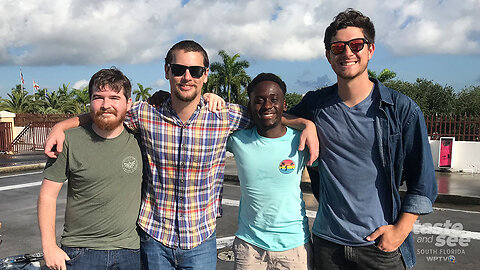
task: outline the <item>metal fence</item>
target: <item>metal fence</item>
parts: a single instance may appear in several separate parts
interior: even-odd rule
[[[45,141],[49,132],[56,122],[33,122],[24,127],[24,128],[14,140],[12,143],[12,148],[15,153],[32,151],[43,150]]]
[[[437,140],[441,137],[455,137],[455,141],[480,141],[480,117],[466,116],[442,115],[433,115],[429,116],[425,116],[425,119],[427,127],[427,131],[432,140]]]
[[[12,138],[12,124],[9,122],[0,122],[0,152],[11,152],[12,150],[12,144],[11,146]]]
[[[66,119],[70,118],[74,116],[73,114],[42,114],[18,113],[15,117],[15,126],[19,127],[23,127],[28,125],[28,124],[33,123],[40,122],[38,123],[49,122],[59,122]]]

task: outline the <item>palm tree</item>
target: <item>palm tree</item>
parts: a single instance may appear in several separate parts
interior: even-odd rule
[[[79,112],[78,113],[88,112],[89,110],[90,99],[89,94],[88,86],[86,86],[82,89],[73,89],[72,92],[73,98],[76,103],[78,108],[79,108]]]
[[[220,92],[220,77],[218,73],[210,73],[208,77],[207,83],[205,83],[203,88],[204,92],[212,93],[217,94]]]
[[[211,75],[218,74],[218,79],[218,89],[221,91],[217,93],[221,96],[227,96],[227,102],[240,102],[242,98],[241,87],[245,87],[251,80],[251,79],[244,70],[250,66],[249,61],[243,60],[237,60],[240,56],[238,53],[232,56],[228,55],[224,50],[221,50],[217,53],[222,57],[223,63],[217,62],[212,63],[210,69],[213,74]],[[215,87],[210,86],[214,89]]]
[[[380,82],[384,83],[389,81],[396,77],[396,73],[395,72],[385,68],[377,75],[376,71],[368,70],[369,77],[378,79]]]
[[[151,96],[149,92],[149,91],[153,89],[150,87],[144,88],[142,84],[138,83],[137,84],[139,88],[138,90],[134,90],[133,93],[134,94],[136,95],[135,101],[144,100],[148,99]]]
[[[33,96],[29,94],[22,89],[21,85],[16,85],[16,88],[12,88],[12,92],[8,95],[9,99],[0,99],[0,109],[9,111],[15,113],[26,113],[31,112]]]
[[[69,84],[62,83],[64,84],[58,88],[58,95],[68,97],[66,96],[70,96],[70,94],[68,90],[69,86]]]

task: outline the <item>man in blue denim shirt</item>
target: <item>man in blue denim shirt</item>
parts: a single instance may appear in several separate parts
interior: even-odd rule
[[[375,32],[373,24],[368,17],[353,9],[349,9],[337,15],[326,31],[324,40],[327,58],[337,76],[337,84],[320,90],[308,92],[300,103],[288,113],[307,118],[315,122],[320,142],[320,159],[318,171],[311,174],[312,185],[320,188],[316,190],[319,206],[312,230],[313,234],[315,268],[320,269],[401,269],[413,267],[415,260],[412,232],[413,225],[419,215],[430,213],[437,194],[437,188],[432,158],[423,115],[418,105],[406,96],[386,87],[376,80],[368,77],[367,65],[375,50],[374,36]],[[406,196],[401,200],[398,188],[404,181],[407,187]]]

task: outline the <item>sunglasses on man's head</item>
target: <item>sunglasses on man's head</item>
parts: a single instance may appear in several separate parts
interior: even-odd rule
[[[351,51],[355,53],[359,52],[363,49],[365,44],[369,44],[368,40],[364,38],[356,38],[346,42],[342,41],[334,42],[330,44],[330,51],[335,55],[342,54],[345,50],[347,45],[348,45]]]
[[[186,66],[178,64],[168,64],[174,76],[183,76],[188,68],[190,75],[194,78],[201,78],[204,73],[206,69],[206,67],[198,66]]]

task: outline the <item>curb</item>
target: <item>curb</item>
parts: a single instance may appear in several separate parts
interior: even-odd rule
[[[455,195],[449,194],[438,194],[437,199],[436,197],[435,203],[443,203],[461,205],[480,205],[480,197],[468,196]],[[301,182],[301,191],[306,192],[312,193],[311,186],[310,182]],[[229,175],[225,174],[224,181],[235,182],[239,181],[237,175]],[[405,194],[405,190],[400,190],[400,195],[402,198]]]
[[[37,163],[35,164],[28,164],[16,166],[4,167],[0,167],[0,173],[8,173],[22,171],[37,170],[44,169],[46,163]]]

